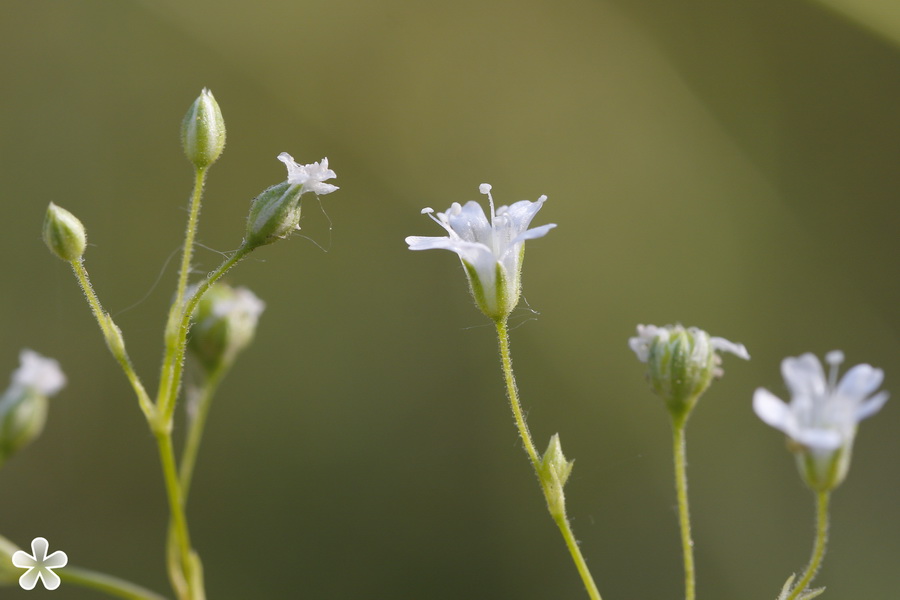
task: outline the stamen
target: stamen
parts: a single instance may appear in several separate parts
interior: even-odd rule
[[[492,227],[495,219],[495,211],[494,204],[491,193],[492,186],[486,183],[482,183],[479,187],[480,193],[488,196],[489,200],[491,217],[491,221]]]
[[[835,389],[837,381],[839,366],[844,360],[844,355],[842,351],[838,350],[833,350],[835,351],[828,352],[825,357],[826,362],[830,365],[829,379],[828,384],[831,390]]]

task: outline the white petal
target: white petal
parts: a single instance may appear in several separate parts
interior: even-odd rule
[[[825,376],[821,364],[816,356],[809,352],[799,357],[791,357],[783,359],[781,367],[784,379],[791,392],[792,397],[798,396],[813,397],[823,397],[826,393],[826,385]]]
[[[457,235],[464,240],[471,242],[479,242],[488,246],[492,246],[493,231],[481,205],[473,201],[469,201],[464,205],[454,204],[446,215],[447,223]]]
[[[719,350],[729,352],[745,360],[750,360],[750,356],[743,344],[731,342],[730,341],[720,337],[711,337],[710,342],[714,350]]]
[[[767,424],[789,434],[794,431],[795,418],[789,407],[783,401],[772,394],[767,390],[763,388],[759,388],[754,392],[753,401],[753,408],[758,417]]]
[[[833,430],[806,428],[795,432],[791,436],[793,440],[813,450],[824,451],[836,450],[849,441],[837,431]],[[849,436],[852,440],[852,429]]]
[[[13,374],[12,379],[14,384],[23,387],[30,388],[46,396],[52,396],[61,390],[66,385],[66,378],[56,360],[44,357],[38,353],[28,349],[23,349],[20,353],[20,366]]]
[[[866,364],[859,364],[850,369],[843,377],[837,386],[837,393],[850,398],[862,399],[867,397],[871,394],[880,386],[883,379],[883,371]]]
[[[869,417],[877,413],[888,400],[889,396],[888,392],[884,391],[861,403],[857,408],[855,416],[856,420],[860,421]]]
[[[539,238],[545,236],[549,231],[558,225],[550,223],[523,232],[516,237],[512,242],[512,244],[517,244],[526,240]]]
[[[26,590],[31,590],[35,588],[40,572],[38,568],[31,568],[22,575],[19,579],[19,586]]]

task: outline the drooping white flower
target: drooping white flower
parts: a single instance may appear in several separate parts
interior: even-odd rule
[[[838,485],[846,475],[858,422],[878,412],[890,395],[885,391],[874,394],[883,381],[883,371],[864,363],[851,368],[838,382],[838,369],[844,358],[841,351],[832,351],[825,356],[831,368],[827,376],[817,357],[810,353],[784,359],[781,366],[782,374],[791,394],[791,402],[787,404],[762,387],[754,392],[753,403],[754,412],[766,423],[785,433],[790,439],[797,455],[801,473],[814,490],[825,491]]]
[[[20,353],[20,366],[13,374],[12,379],[13,385],[25,389],[30,389],[44,396],[53,396],[66,385],[66,378],[56,360],[44,357],[38,353],[29,349],[23,349]]]
[[[751,359],[743,344],[734,343],[720,337],[711,337],[707,332],[695,327],[685,328],[680,325],[658,327],[654,325],[637,325],[637,336],[629,338],[629,346],[641,362],[648,363],[650,383],[654,391],[663,398],[674,417],[686,418],[700,396],[709,386],[713,378],[722,376],[720,352],[729,352],[746,360]]]
[[[529,225],[548,197],[541,195],[536,202],[525,200],[495,210],[489,184],[481,184],[479,191],[488,196],[490,208],[490,221],[479,203],[471,200],[464,205],[454,202],[445,213],[435,213],[430,207],[422,210],[449,233],[447,237],[430,237],[410,236],[405,239],[411,250],[444,249],[457,252],[466,271],[473,296],[480,309],[489,317],[496,319],[507,317],[518,302],[521,289],[521,268],[526,240],[544,237],[556,224],[547,224],[528,230]]]
[[[328,161],[327,157],[318,162],[305,165],[298,164],[289,153],[283,152],[276,157],[287,166],[288,174],[287,183],[303,185],[301,194],[311,191],[318,195],[324,195],[339,189],[337,186],[323,182],[328,179],[336,178],[336,173],[328,167]]]

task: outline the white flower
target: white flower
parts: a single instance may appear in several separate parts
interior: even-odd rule
[[[785,382],[791,393],[791,402],[787,404],[762,387],[754,392],[753,405],[756,414],[766,423],[785,433],[794,443],[798,456],[811,459],[801,463],[801,471],[814,489],[825,490],[832,488],[842,481],[849,465],[849,457],[858,422],[878,412],[890,395],[885,391],[872,395],[882,383],[883,371],[866,364],[855,365],[838,382],[838,368],[844,357],[841,351],[832,351],[825,356],[831,368],[827,377],[817,357],[811,353],[783,359],[781,369]]]
[[[472,200],[463,205],[454,202],[446,213],[434,213],[434,209],[426,208],[422,210],[449,233],[448,237],[430,237],[410,236],[405,239],[411,250],[446,249],[457,253],[466,269],[473,295],[479,307],[487,316],[496,319],[508,316],[518,302],[521,288],[520,277],[525,241],[545,236],[556,224],[547,224],[528,230],[530,223],[545,201],[547,196],[540,196],[536,202],[524,200],[495,210],[489,184],[481,184],[479,192],[488,196],[490,207],[490,222],[481,205]]]
[[[19,579],[19,585],[26,590],[31,590],[35,588],[39,579],[43,582],[44,587],[48,590],[54,590],[58,588],[61,582],[60,576],[53,572],[53,569],[65,567],[69,561],[65,552],[56,551],[48,555],[47,551],[49,547],[48,541],[42,537],[37,537],[31,542],[32,554],[19,550],[12,555],[12,562],[15,567],[28,569]]]
[[[311,191],[318,195],[324,195],[340,189],[336,186],[323,181],[336,177],[336,173],[328,167],[328,157],[322,159],[321,163],[318,162],[306,165],[301,165],[294,161],[293,157],[285,152],[283,152],[276,157],[286,165],[288,172],[287,183],[303,185],[301,194]]]
[[[629,339],[629,346],[641,362],[649,364],[649,379],[654,392],[663,398],[673,416],[677,418],[686,418],[702,393],[707,389],[714,377],[719,377],[723,374],[719,352],[726,351],[746,360],[751,359],[744,346],[719,337],[712,337],[706,332],[695,327],[685,328],[680,325],[660,327],[652,325],[637,325],[638,335]]]
[[[31,389],[44,396],[53,396],[66,385],[66,378],[61,369],[58,362],[54,359],[46,358],[29,349],[23,349],[20,353],[21,366],[14,372],[12,377],[13,385],[20,388]]]

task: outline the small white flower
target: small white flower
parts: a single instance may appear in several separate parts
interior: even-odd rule
[[[764,422],[784,432],[791,441],[790,447],[795,453],[800,473],[809,487],[817,492],[826,492],[840,484],[847,474],[858,422],[877,413],[889,397],[886,390],[872,396],[883,380],[883,371],[864,363],[851,368],[838,382],[838,368],[844,357],[841,351],[832,351],[825,356],[831,368],[827,378],[821,364],[815,355],[808,353],[796,358],[790,357],[782,361],[782,374],[791,394],[791,402],[787,404],[763,388],[758,388],[754,393],[753,406],[756,413]]]
[[[13,373],[12,380],[14,386],[33,390],[44,396],[53,396],[66,385],[66,378],[61,369],[58,362],[54,359],[46,358],[29,349],[23,349],[20,353],[20,367]]]
[[[311,191],[318,195],[324,195],[339,189],[337,186],[323,182],[328,179],[336,178],[336,173],[328,167],[328,161],[327,157],[318,162],[306,165],[301,165],[294,161],[293,157],[285,152],[283,152],[276,157],[286,165],[288,172],[288,183],[302,185],[301,194]]]
[[[711,337],[707,332],[695,327],[685,328],[679,325],[660,327],[652,325],[637,325],[637,336],[630,338],[628,344],[641,362],[648,363],[650,383],[654,391],[663,398],[673,416],[679,418],[686,418],[702,393],[707,389],[713,378],[722,376],[721,359],[718,353],[724,351],[749,361],[750,357],[744,346],[719,337]]]
[[[548,197],[541,195],[536,202],[524,200],[495,210],[489,184],[481,184],[479,192],[488,196],[490,207],[490,221],[486,216],[482,206],[473,200],[463,205],[454,202],[446,213],[435,213],[430,207],[422,210],[449,233],[447,237],[430,237],[410,236],[405,239],[411,250],[446,249],[457,253],[466,269],[473,295],[479,307],[488,316],[495,319],[507,316],[517,304],[521,288],[520,277],[525,241],[545,236],[556,224],[547,224],[528,230],[532,220]]]
[[[786,404],[767,390],[759,387],[754,393],[753,406],[756,413],[764,422],[782,431],[796,443],[816,453],[829,453],[852,444],[858,422],[878,412],[890,395],[885,391],[872,395],[883,381],[883,371],[864,363],[852,368],[837,382],[838,368],[843,359],[841,351],[834,351],[825,356],[831,368],[827,379],[821,363],[815,355],[807,353],[799,357],[790,357],[782,360],[782,374],[791,394],[790,404]]]
[[[12,562],[15,567],[28,569],[19,579],[20,586],[27,591],[35,588],[39,579],[47,590],[54,590],[58,588],[61,582],[60,577],[52,569],[65,567],[68,562],[67,554],[61,551],[56,551],[48,555],[47,551],[49,547],[48,541],[42,537],[37,537],[31,542],[32,555],[18,549],[12,556]]]

